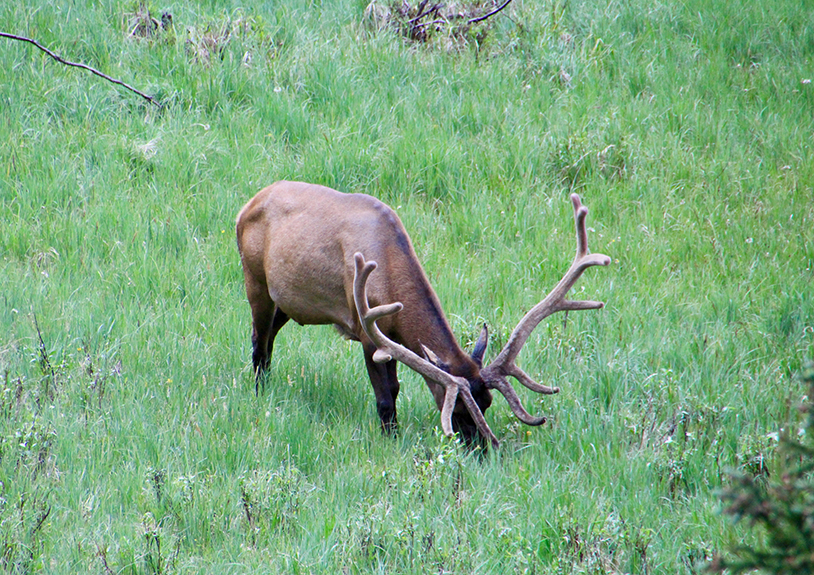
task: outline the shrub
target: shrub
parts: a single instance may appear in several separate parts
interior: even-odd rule
[[[720,495],[727,507],[723,511],[739,520],[747,519],[752,527],[759,527],[762,544],[755,546],[742,545],[732,549],[732,558],[716,557],[709,571],[741,573],[756,570],[774,574],[800,575],[814,572],[814,460],[814,362],[805,368],[801,378],[808,387],[808,394],[799,412],[805,416],[805,423],[798,440],[790,431],[798,426],[790,426],[780,435],[780,467],[770,479],[764,474],[732,474],[733,484]]]

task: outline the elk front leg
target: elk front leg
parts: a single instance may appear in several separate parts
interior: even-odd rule
[[[366,366],[375,395],[377,412],[380,418],[382,430],[386,434],[395,434],[398,429],[396,405],[396,401],[399,391],[399,383],[397,377],[397,360],[391,360],[384,363],[377,363],[373,361],[373,355],[376,350],[375,346],[371,344],[364,344],[364,354]]]

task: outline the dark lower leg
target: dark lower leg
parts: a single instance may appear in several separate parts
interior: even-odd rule
[[[253,361],[256,378],[256,394],[259,395],[261,385],[265,385],[264,374],[268,369],[273,348],[274,340],[280,329],[286,324],[289,319],[287,315],[275,307],[265,338],[265,343],[253,333]]]
[[[367,369],[375,395],[377,412],[381,421],[381,425],[383,433],[394,434],[398,429],[396,406],[396,400],[399,390],[399,386],[397,378],[397,364],[395,360],[380,364],[373,362],[372,357],[375,347],[365,345],[365,360]]]

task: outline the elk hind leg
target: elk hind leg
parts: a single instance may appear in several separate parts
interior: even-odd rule
[[[281,328],[287,323],[290,317],[275,306],[270,325],[267,331],[265,348],[261,345],[254,345],[255,337],[253,332],[253,361],[256,377],[256,395],[259,395],[261,383],[265,388],[265,381],[264,374],[267,372],[273,349],[274,339]],[[256,360],[255,356],[258,356]]]
[[[274,339],[279,331],[288,320],[288,316],[278,308],[269,295],[266,286],[247,278],[246,284],[248,297],[252,312],[252,359],[256,383],[256,394],[259,394],[261,382],[264,382],[263,377],[269,366]]]

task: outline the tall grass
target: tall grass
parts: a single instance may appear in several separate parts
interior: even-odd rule
[[[86,63],[158,96],[167,104],[160,110],[95,77],[60,66],[24,43],[0,44],[0,564],[5,572],[212,573],[492,573],[695,573],[714,552],[747,535],[721,515],[717,494],[731,469],[772,474],[776,431],[804,391],[793,376],[814,352],[812,136],[814,15],[796,2],[533,2],[517,0],[492,22],[485,37],[452,47],[439,40],[420,45],[364,24],[365,1],[149,3],[150,13],[172,12],[174,29],[145,39],[128,35],[137,2],[42,2],[0,6],[3,30],[33,36],[67,58]],[[470,345],[484,320],[492,330],[492,350],[500,348],[520,316],[557,282],[574,250],[568,193],[578,191],[589,208],[590,246],[613,257],[612,266],[588,271],[575,296],[605,301],[605,310],[554,318],[537,329],[519,360],[527,371],[563,388],[558,396],[524,401],[551,419],[542,429],[524,428],[500,400],[486,414],[504,447],[481,458],[439,437],[438,416],[420,378],[403,367],[399,438],[382,438],[359,348],[326,328],[288,326],[280,333],[266,394],[255,398],[250,363],[250,321],[232,229],[236,212],[260,187],[285,177],[378,196],[399,210],[461,343]],[[208,33],[218,47],[205,62],[199,55]]]

